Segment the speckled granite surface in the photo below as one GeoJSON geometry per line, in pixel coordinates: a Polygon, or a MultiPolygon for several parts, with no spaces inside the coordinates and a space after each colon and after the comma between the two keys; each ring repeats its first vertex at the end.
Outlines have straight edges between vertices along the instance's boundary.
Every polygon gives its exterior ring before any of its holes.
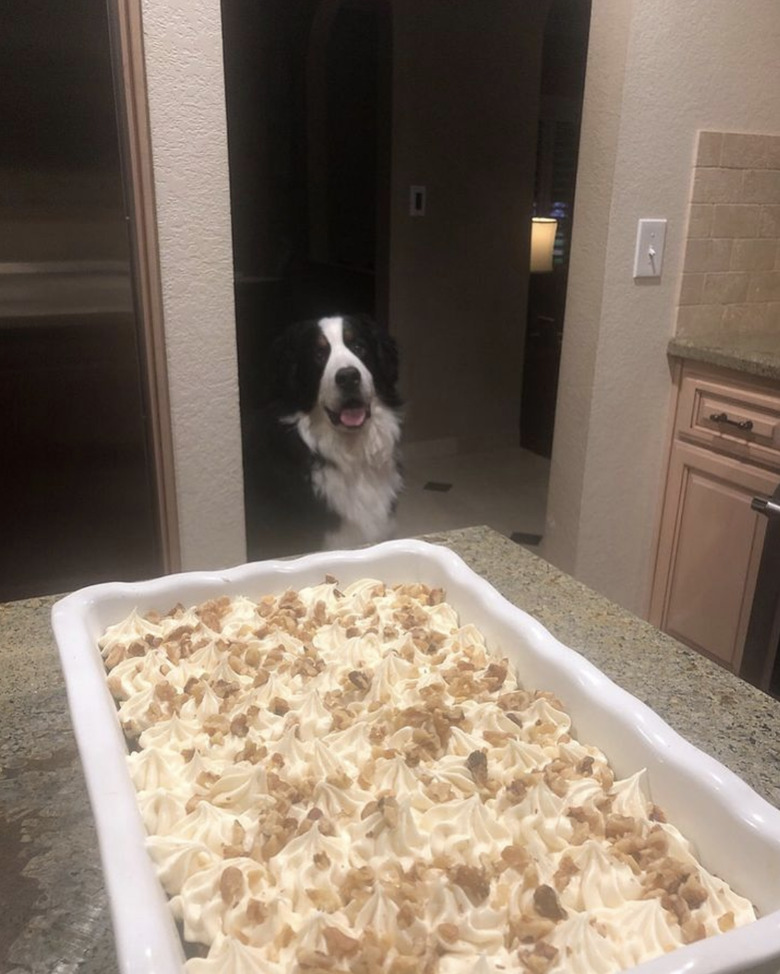
{"type": "Polygon", "coordinates": [[[70,721],[62,676],[50,625],[50,612],[56,596],[0,605],[0,971],[4,974],[114,974],[117,969],[94,827],[70,721]]]}
{"type": "Polygon", "coordinates": [[[757,332],[731,336],[722,334],[694,336],[676,336],[669,342],[668,353],[673,356],[706,363],[766,378],[775,379],[780,383],[780,332],[757,332]]]}
{"type": "MultiPolygon", "coordinates": [[[[116,974],[107,900],[102,883],[96,838],[68,714],[65,692],[49,621],[53,597],[0,605],[0,896],[0,973],[12,974],[116,974]]],[[[724,763],[775,805],[780,806],[780,704],[564,575],[533,554],[487,528],[472,528],[427,537],[452,549],[510,600],[538,618],[562,642],[582,653],[610,677],[649,705],[689,740],[724,763]]]]}

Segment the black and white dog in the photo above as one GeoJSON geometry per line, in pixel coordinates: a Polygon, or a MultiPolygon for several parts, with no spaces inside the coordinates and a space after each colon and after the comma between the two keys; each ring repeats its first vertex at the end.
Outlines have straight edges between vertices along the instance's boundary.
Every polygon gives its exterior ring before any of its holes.
{"type": "Polygon", "coordinates": [[[398,354],[394,340],[364,315],[349,315],[302,322],[287,329],[271,348],[272,402],[255,417],[254,427],[245,434],[245,463],[250,557],[270,557],[322,548],[331,549],[384,540],[392,535],[396,502],[402,483],[399,461],[401,402],[396,387],[398,376],[398,354]]]}

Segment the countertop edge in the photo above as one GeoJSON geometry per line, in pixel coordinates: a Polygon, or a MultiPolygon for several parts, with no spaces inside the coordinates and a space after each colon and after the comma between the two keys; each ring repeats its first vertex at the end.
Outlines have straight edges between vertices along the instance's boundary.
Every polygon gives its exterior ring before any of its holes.
{"type": "Polygon", "coordinates": [[[771,379],[780,382],[780,339],[779,337],[777,352],[736,346],[740,341],[739,337],[734,339],[734,346],[725,342],[719,344],[710,338],[698,338],[675,336],[668,342],[667,353],[670,356],[715,365],[758,377],[771,379]]]}

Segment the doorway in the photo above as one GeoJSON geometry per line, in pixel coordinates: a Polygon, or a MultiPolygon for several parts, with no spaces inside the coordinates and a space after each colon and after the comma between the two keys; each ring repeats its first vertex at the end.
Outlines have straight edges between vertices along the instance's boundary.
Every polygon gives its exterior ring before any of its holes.
{"type": "MultiPolygon", "coordinates": [[[[399,508],[402,534],[490,521],[499,506],[503,511],[499,530],[522,539],[542,534],[573,201],[573,179],[565,197],[559,195],[564,123],[579,115],[591,0],[549,0],[527,11],[511,0],[494,4],[390,3],[367,0],[222,0],[241,408],[244,420],[264,403],[266,349],[287,324],[299,318],[362,310],[384,322],[399,341],[408,408],[404,451],[408,483],[399,508]],[[559,215],[555,273],[529,292],[530,220],[535,210],[559,215]],[[527,321],[550,316],[554,305],[555,347],[551,362],[539,364],[548,350],[525,340],[527,321]],[[420,220],[409,213],[410,186],[427,185],[428,213],[420,220]],[[569,81],[581,70],[578,106],[565,105],[561,74],[569,81]],[[534,171],[547,162],[551,145],[555,164],[551,176],[534,180],[534,171]],[[538,442],[520,438],[547,423],[538,442]],[[576,28],[568,29],[567,18],[576,7],[576,28]]],[[[567,129],[575,167],[578,132],[567,129]]]]}
{"type": "Polygon", "coordinates": [[[390,94],[389,83],[390,46],[389,9],[384,2],[293,0],[223,0],[222,8],[239,377],[242,415],[265,405],[267,384],[263,366],[270,343],[292,322],[337,313],[365,313],[387,324],[387,182],[389,171],[390,94]]]}
{"type": "Polygon", "coordinates": [[[114,78],[109,10],[104,0],[86,0],[78,5],[19,2],[3,3],[0,14],[0,275],[0,449],[3,459],[0,494],[3,542],[0,546],[0,601],[68,591],[83,585],[110,580],[133,580],[160,574],[166,566],[150,428],[147,374],[141,323],[135,304],[132,252],[114,78]]]}

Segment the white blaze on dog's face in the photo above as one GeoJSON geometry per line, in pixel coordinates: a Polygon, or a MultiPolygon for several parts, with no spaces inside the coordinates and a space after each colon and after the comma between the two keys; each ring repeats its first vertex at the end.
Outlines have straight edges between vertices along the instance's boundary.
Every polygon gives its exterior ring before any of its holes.
{"type": "Polygon", "coordinates": [[[322,318],[318,322],[322,337],[318,345],[322,354],[327,356],[320,383],[318,403],[326,412],[332,424],[347,431],[360,430],[370,417],[375,390],[372,374],[360,357],[367,351],[358,335],[345,326],[343,317],[322,318]]]}

